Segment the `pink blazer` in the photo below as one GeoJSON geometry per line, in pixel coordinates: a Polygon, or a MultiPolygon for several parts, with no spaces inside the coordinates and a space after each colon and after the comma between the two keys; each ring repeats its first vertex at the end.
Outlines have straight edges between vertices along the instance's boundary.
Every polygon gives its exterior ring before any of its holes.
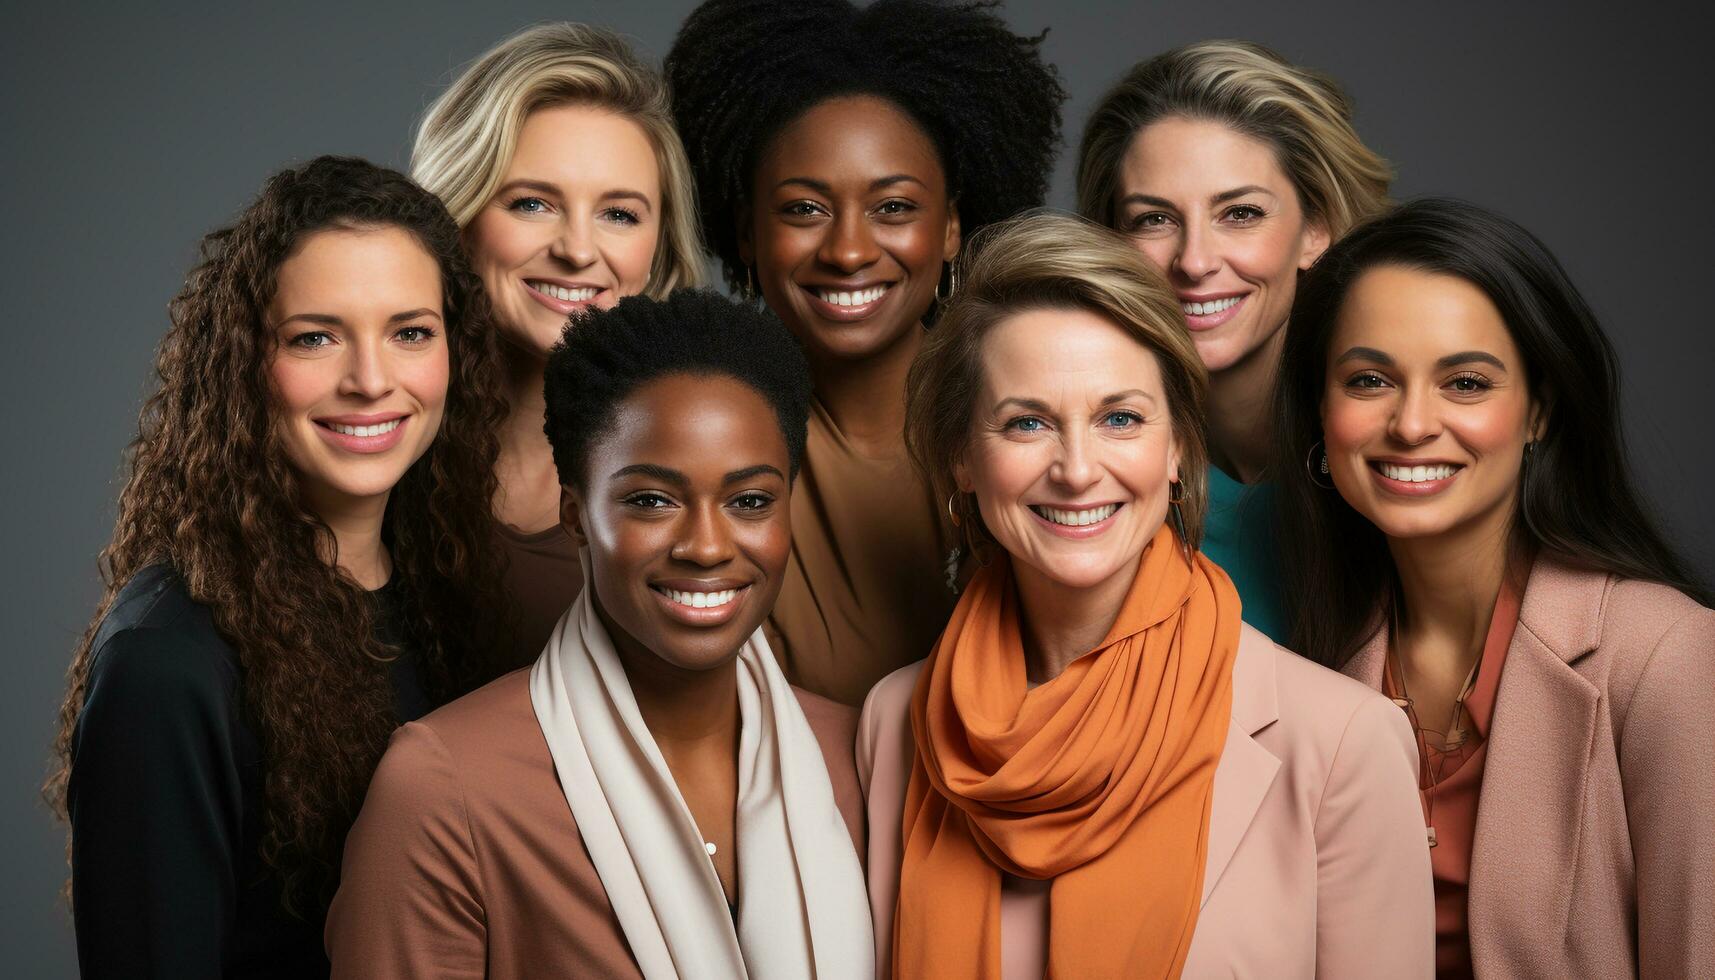
{"type": "MultiPolygon", "coordinates": [[[[1245,625],[1234,669],[1232,721],[1216,775],[1202,904],[1184,977],[1431,977],[1433,972],[1433,903],[1428,852],[1415,781],[1417,751],[1401,712],[1380,695],[1278,647],[1261,633],[1245,625]]],[[[901,853],[901,817],[914,746],[907,708],[922,663],[902,668],[881,681],[868,696],[858,733],[858,773],[864,787],[870,828],[868,874],[878,947],[878,974],[887,977],[901,853]]],[[[1003,972],[1007,979],[1044,976],[1049,896],[1045,884],[1007,879],[1002,898],[1003,972]]]]}
{"type": "MultiPolygon", "coordinates": [[[[1473,966],[1478,977],[1715,977],[1715,613],[1665,585],[1621,580],[1539,559],[1533,567],[1501,678],[1490,731],[1474,838],[1468,897],[1468,919],[1473,966]]],[[[1386,634],[1379,633],[1343,668],[1345,673],[1379,689],[1386,650],[1386,634]]]]}

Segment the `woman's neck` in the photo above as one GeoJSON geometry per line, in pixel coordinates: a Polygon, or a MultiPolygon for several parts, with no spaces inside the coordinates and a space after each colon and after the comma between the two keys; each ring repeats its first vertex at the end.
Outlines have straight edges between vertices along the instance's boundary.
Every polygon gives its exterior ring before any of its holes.
{"type": "Polygon", "coordinates": [[[1413,658],[1437,661],[1417,665],[1416,671],[1462,676],[1484,644],[1499,593],[1509,573],[1510,507],[1452,533],[1419,538],[1388,539],[1399,580],[1401,607],[1396,618],[1394,646],[1409,663],[1413,658]]]}
{"type": "Polygon", "coordinates": [[[354,498],[330,495],[319,496],[306,492],[305,504],[333,533],[332,553],[323,553],[323,560],[338,567],[365,589],[373,591],[387,584],[392,574],[391,557],[382,540],[382,532],[389,493],[374,497],[354,498]]]}
{"type": "Polygon", "coordinates": [[[1225,370],[1210,375],[1208,414],[1211,461],[1241,483],[1253,483],[1261,477],[1270,455],[1273,429],[1271,419],[1273,390],[1286,330],[1282,327],[1248,356],[1225,370]]]}
{"type": "Polygon", "coordinates": [[[897,453],[904,432],[906,379],[912,362],[921,346],[924,332],[920,327],[913,327],[887,349],[861,360],[810,359],[817,398],[846,441],[862,455],[879,458],[897,453]]]}
{"type": "Polygon", "coordinates": [[[1034,684],[1046,683],[1058,677],[1072,662],[1094,650],[1112,629],[1136,576],[1141,555],[1106,581],[1093,587],[1079,588],[1056,582],[1021,562],[1013,561],[1014,581],[1018,592],[1027,677],[1034,684]]]}
{"type": "Polygon", "coordinates": [[[509,348],[506,359],[509,413],[498,434],[500,446],[496,467],[498,486],[495,502],[496,516],[504,523],[531,534],[559,523],[560,490],[551,447],[544,430],[545,414],[545,360],[533,352],[509,348]]]}
{"type": "Polygon", "coordinates": [[[737,687],[736,653],[720,666],[704,670],[688,670],[672,665],[619,628],[596,601],[594,609],[613,643],[644,722],[671,766],[675,759],[702,751],[733,752],[740,727],[737,687]]]}

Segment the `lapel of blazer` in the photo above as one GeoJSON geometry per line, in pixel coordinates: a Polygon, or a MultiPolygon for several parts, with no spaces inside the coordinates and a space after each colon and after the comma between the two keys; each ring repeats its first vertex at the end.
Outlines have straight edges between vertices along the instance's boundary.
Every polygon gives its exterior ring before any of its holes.
{"type": "Polygon", "coordinates": [[[1555,948],[1565,933],[1571,910],[1574,866],[1585,810],[1584,789],[1600,707],[1599,690],[1570,666],[1596,648],[1600,638],[1602,608],[1608,583],[1607,575],[1574,570],[1540,558],[1533,567],[1501,677],[1489,737],[1472,854],[1468,894],[1469,931],[1473,960],[1481,972],[1509,973],[1510,952],[1524,942],[1532,949],[1555,948]]]}
{"type": "Polygon", "coordinates": [[[1279,719],[1272,641],[1249,626],[1243,626],[1233,672],[1233,704],[1227,739],[1215,773],[1207,854],[1200,905],[1206,903],[1245,834],[1277,774],[1281,761],[1251,737],[1279,719]]]}

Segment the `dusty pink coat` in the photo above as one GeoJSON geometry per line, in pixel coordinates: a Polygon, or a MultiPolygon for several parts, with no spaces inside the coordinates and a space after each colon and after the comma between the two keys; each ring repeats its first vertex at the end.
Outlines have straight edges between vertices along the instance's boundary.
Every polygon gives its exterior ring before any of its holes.
{"type": "MultiPolygon", "coordinates": [[[[1715,613],[1667,586],[1624,580],[1539,560],[1532,570],[1502,674],[1490,729],[1473,846],[1467,921],[1477,977],[1604,977],[1715,978],[1715,613]]],[[[1380,633],[1345,666],[1344,673],[1379,689],[1387,646],[1380,633]]]]}
{"type": "MultiPolygon", "coordinates": [[[[1401,711],[1380,695],[1275,646],[1267,637],[1246,625],[1234,669],[1232,722],[1216,774],[1202,904],[1184,977],[1430,977],[1433,972],[1433,903],[1427,843],[1415,784],[1416,748],[1401,711]]],[[[921,662],[892,673],[871,691],[858,727],[858,771],[866,791],[870,833],[868,873],[881,976],[887,976],[901,851],[901,816],[914,745],[907,709],[921,662]]],[[[1007,980],[1044,976],[1049,896],[1045,883],[1007,881],[1002,896],[1003,972],[1007,980]]]]}

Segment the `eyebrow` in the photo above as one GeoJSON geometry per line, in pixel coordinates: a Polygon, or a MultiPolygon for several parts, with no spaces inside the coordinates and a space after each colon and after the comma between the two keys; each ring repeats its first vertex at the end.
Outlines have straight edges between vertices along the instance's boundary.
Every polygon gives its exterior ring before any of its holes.
{"type": "MultiPolygon", "coordinates": [[[[497,196],[509,191],[522,190],[529,190],[556,196],[563,196],[561,188],[549,182],[527,178],[520,178],[507,183],[495,192],[497,196]]],[[[598,199],[605,201],[619,199],[635,200],[647,206],[652,204],[651,198],[643,192],[626,188],[618,188],[606,192],[598,199]]]]}
{"type": "MultiPolygon", "coordinates": [[[[1247,185],[1218,193],[1210,198],[1211,203],[1222,203],[1253,193],[1275,196],[1272,191],[1259,185],[1247,185]]],[[[1122,198],[1121,205],[1137,203],[1166,208],[1176,208],[1175,204],[1167,199],[1139,193],[1134,193],[1122,198]]]]}
{"type": "MultiPolygon", "coordinates": [[[[1487,352],[1474,350],[1459,352],[1443,356],[1435,362],[1436,369],[1441,370],[1468,363],[1487,363],[1502,371],[1508,370],[1505,363],[1497,357],[1487,352]]],[[[1394,365],[1395,361],[1389,354],[1373,348],[1358,346],[1349,349],[1336,359],[1335,364],[1341,364],[1354,360],[1367,360],[1389,366],[1394,365]]]]}
{"type": "MultiPolygon", "coordinates": [[[[824,195],[833,195],[832,186],[827,182],[808,177],[796,176],[783,179],[776,186],[776,190],[791,185],[804,186],[824,195]]],[[[917,177],[902,173],[897,173],[874,179],[868,186],[868,192],[874,192],[899,183],[913,183],[927,189],[927,185],[917,177]]]]}
{"type": "MultiPolygon", "coordinates": [[[[996,403],[992,411],[997,415],[1009,403],[1029,411],[1045,414],[1053,414],[1052,409],[1044,402],[1036,399],[1013,396],[1002,399],[996,403]]],[[[1110,394],[1104,397],[1099,404],[1104,407],[1135,397],[1144,399],[1152,403],[1156,403],[1156,396],[1146,391],[1134,388],[1110,394]]]]}
{"type": "MultiPolygon", "coordinates": [[[[304,321],[320,325],[339,326],[346,322],[343,318],[333,314],[308,312],[289,315],[276,323],[276,329],[292,321],[304,321]]],[[[388,319],[389,324],[424,318],[442,319],[440,314],[428,308],[420,308],[393,314],[388,319]]]]}
{"type": "MultiPolygon", "coordinates": [[[[663,482],[683,486],[689,485],[690,479],[680,471],[655,464],[640,463],[626,466],[614,471],[610,478],[614,479],[634,475],[646,476],[663,482]]],[[[767,464],[759,464],[728,472],[723,478],[723,485],[745,481],[760,475],[771,474],[784,480],[785,476],[777,467],[767,464]]]]}

